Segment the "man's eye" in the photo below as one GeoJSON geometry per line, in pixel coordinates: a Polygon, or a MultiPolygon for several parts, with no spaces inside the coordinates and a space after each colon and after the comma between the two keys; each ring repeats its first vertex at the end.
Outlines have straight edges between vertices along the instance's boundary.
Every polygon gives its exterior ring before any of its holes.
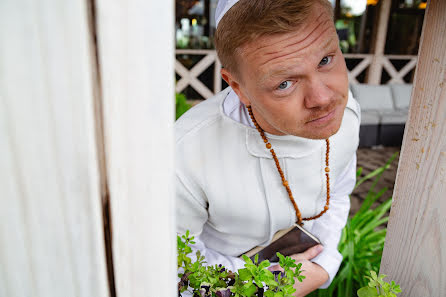
{"type": "Polygon", "coordinates": [[[291,81],[285,81],[281,83],[277,88],[277,89],[281,90],[285,90],[289,88],[290,86],[291,88],[292,83],[291,85],[291,81]]]}
{"type": "Polygon", "coordinates": [[[331,62],[333,58],[332,56],[327,56],[325,57],[320,61],[319,66],[324,66],[330,63],[331,63],[331,62]]]}

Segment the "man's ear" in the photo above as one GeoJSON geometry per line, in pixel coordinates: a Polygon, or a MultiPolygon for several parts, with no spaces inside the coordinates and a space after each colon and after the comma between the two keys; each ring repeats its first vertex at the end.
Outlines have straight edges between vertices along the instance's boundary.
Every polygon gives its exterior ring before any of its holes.
{"type": "Polygon", "coordinates": [[[222,77],[234,91],[237,95],[242,103],[247,106],[251,104],[250,101],[245,94],[242,89],[239,79],[226,69],[222,67],[221,71],[221,75],[222,77]]]}

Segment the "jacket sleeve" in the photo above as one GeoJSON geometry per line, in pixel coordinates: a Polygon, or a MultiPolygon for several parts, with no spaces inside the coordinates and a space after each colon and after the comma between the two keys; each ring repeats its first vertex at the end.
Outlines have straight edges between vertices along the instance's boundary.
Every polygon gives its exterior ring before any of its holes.
{"type": "Polygon", "coordinates": [[[221,264],[226,268],[234,272],[244,267],[244,261],[239,258],[221,254],[213,249],[207,248],[205,243],[201,241],[199,237],[208,218],[207,205],[207,200],[203,192],[197,187],[192,186],[185,177],[178,174],[176,176],[176,211],[177,233],[181,235],[185,233],[188,229],[195,238],[194,240],[196,243],[191,246],[194,253],[190,254],[192,261],[195,261],[196,251],[200,251],[201,255],[205,256],[206,263],[209,265],[221,264]]]}
{"type": "Polygon", "coordinates": [[[316,257],[312,259],[312,262],[317,263],[327,271],[329,275],[328,281],[319,288],[323,289],[327,288],[331,283],[337,272],[342,261],[342,256],[338,250],[338,246],[343,228],[346,224],[350,208],[350,200],[349,196],[353,189],[356,181],[356,154],[355,154],[344,171],[339,177],[333,189],[330,201],[330,208],[328,212],[314,222],[311,232],[321,240],[324,246],[324,250],[316,257]]]}

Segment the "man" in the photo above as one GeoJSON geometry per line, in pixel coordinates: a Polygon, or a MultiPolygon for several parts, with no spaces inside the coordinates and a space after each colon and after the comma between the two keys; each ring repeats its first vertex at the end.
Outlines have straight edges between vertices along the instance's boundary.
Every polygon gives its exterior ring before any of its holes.
{"type": "Polygon", "coordinates": [[[238,256],[258,245],[267,245],[277,231],[287,228],[304,218],[304,228],[318,237],[323,244],[291,257],[302,263],[306,280],[296,285],[296,296],[304,296],[315,289],[328,287],[336,273],[342,259],[337,247],[349,210],[349,195],[354,186],[359,127],[359,108],[348,89],[347,71],[333,23],[331,5],[325,0],[304,1],[294,0],[228,0],[219,2],[216,13],[217,27],[215,40],[217,52],[223,66],[221,74],[230,87],[193,108],[176,122],[176,151],[177,157],[176,180],[178,233],[188,230],[198,238],[196,248],[201,250],[209,264],[222,264],[234,271],[244,266],[238,256]]]}

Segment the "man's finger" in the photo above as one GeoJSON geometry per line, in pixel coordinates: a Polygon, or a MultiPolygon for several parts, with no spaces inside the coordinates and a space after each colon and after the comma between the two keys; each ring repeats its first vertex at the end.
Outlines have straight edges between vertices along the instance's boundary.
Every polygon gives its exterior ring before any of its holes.
{"type": "Polygon", "coordinates": [[[306,250],[306,251],[300,254],[298,254],[298,258],[301,259],[311,260],[312,259],[318,255],[323,250],[323,246],[319,244],[306,250]]]}

